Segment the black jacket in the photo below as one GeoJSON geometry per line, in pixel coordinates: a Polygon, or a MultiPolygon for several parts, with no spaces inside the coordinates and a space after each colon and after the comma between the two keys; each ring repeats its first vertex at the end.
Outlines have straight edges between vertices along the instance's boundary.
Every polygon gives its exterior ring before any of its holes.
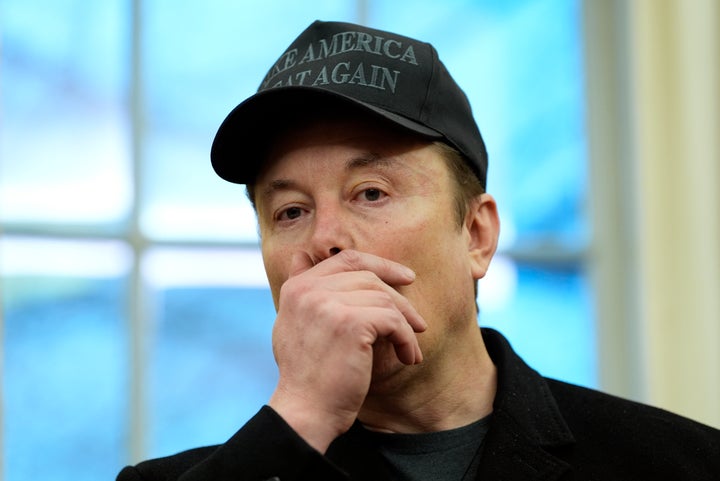
{"type": "MultiPolygon", "coordinates": [[[[478,480],[508,481],[535,480],[667,480],[720,481],[720,431],[665,411],[540,376],[520,359],[503,336],[491,329],[483,329],[483,336],[489,353],[498,369],[498,387],[491,419],[481,456],[478,480]]],[[[325,456],[312,449],[270,407],[264,407],[224,445],[196,449],[126,468],[118,475],[118,481],[202,481],[279,480],[283,481],[326,480],[367,480],[378,481],[395,479],[380,455],[369,445],[362,445],[352,431],[333,442],[325,456]]]]}

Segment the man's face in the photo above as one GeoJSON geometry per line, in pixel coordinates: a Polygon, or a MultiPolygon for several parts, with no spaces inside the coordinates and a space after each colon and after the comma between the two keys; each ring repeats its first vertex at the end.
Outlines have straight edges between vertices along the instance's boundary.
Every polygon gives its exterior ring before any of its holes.
{"type": "MultiPolygon", "coordinates": [[[[297,129],[275,142],[266,167],[255,185],[255,191],[263,257],[275,304],[278,309],[280,289],[289,276],[290,261],[296,251],[302,251],[315,263],[321,262],[340,250],[351,249],[387,258],[411,268],[416,274],[416,280],[409,286],[392,286],[407,298],[429,325],[427,331],[418,335],[426,364],[450,349],[472,328],[477,330],[473,279],[479,276],[470,253],[473,237],[466,223],[458,225],[454,202],[454,185],[445,161],[432,143],[363,122],[344,121],[317,123],[297,129]]],[[[375,346],[373,381],[377,381],[403,368],[388,342],[380,340],[375,346]]]]}

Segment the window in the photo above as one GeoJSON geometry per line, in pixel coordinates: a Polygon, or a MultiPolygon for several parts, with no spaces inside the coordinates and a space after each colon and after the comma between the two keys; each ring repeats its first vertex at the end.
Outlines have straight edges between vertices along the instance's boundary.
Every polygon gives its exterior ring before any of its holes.
{"type": "Polygon", "coordinates": [[[596,384],[594,334],[590,292],[584,271],[587,225],[585,214],[585,140],[578,3],[552,0],[412,2],[359,1],[303,3],[286,1],[256,2],[85,1],[5,0],[0,11],[0,271],[2,286],[2,454],[6,479],[111,479],[124,464],[226,439],[266,401],[277,377],[269,342],[274,313],[259,254],[253,214],[240,187],[219,180],[209,166],[209,147],[220,121],[242,99],[251,94],[274,59],[301,30],[316,18],[355,21],[431,41],[469,97],[490,152],[489,190],[499,199],[503,226],[501,251],[480,291],[480,324],[500,328],[525,358],[544,374],[591,386],[596,384]]]}

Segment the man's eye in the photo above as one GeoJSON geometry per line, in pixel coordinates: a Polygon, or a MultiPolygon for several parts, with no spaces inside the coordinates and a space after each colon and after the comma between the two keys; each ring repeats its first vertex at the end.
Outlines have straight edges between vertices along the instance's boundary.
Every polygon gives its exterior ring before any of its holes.
{"type": "Polygon", "coordinates": [[[365,197],[365,200],[370,201],[376,201],[381,199],[383,195],[382,191],[378,189],[371,188],[363,191],[362,195],[365,197]]]}
{"type": "Polygon", "coordinates": [[[302,212],[302,210],[298,207],[291,207],[281,212],[280,217],[279,215],[280,220],[292,220],[297,218],[301,216],[302,212]]]}

